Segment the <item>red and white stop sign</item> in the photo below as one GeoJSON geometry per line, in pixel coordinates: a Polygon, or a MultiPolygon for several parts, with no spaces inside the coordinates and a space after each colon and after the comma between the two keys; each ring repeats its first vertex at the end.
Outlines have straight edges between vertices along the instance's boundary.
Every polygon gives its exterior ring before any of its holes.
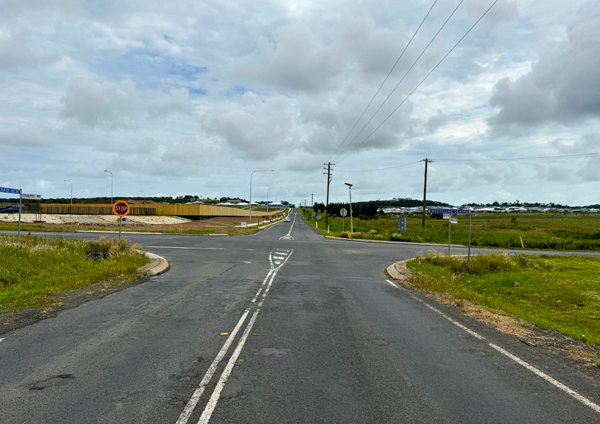
{"type": "Polygon", "coordinates": [[[116,201],[113,205],[113,213],[116,215],[121,217],[125,216],[129,214],[131,209],[129,204],[126,201],[122,200],[118,200],[120,201],[116,201]]]}

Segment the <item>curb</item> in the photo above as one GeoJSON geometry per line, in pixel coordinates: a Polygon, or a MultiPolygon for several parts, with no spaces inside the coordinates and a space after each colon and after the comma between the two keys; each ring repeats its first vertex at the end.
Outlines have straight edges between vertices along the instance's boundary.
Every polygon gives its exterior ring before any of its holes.
{"type": "Polygon", "coordinates": [[[154,276],[159,275],[164,273],[170,269],[170,265],[168,261],[164,258],[160,256],[153,253],[148,252],[144,252],[147,257],[151,259],[150,263],[140,268],[137,270],[148,276],[154,276]]]}
{"type": "MultiPolygon", "coordinates": [[[[324,235],[325,238],[337,240],[348,241],[375,243],[393,244],[400,245],[426,246],[430,246],[447,247],[449,244],[429,243],[405,242],[399,241],[376,240],[362,239],[355,239],[338,237],[332,236],[328,236],[324,235]]],[[[451,243],[451,247],[461,248],[465,248],[468,246],[452,244],[451,243]]]]}
{"type": "Polygon", "coordinates": [[[406,266],[407,262],[414,259],[413,258],[400,261],[395,263],[386,268],[387,274],[394,280],[401,281],[405,280],[412,275],[411,271],[406,266]]]}

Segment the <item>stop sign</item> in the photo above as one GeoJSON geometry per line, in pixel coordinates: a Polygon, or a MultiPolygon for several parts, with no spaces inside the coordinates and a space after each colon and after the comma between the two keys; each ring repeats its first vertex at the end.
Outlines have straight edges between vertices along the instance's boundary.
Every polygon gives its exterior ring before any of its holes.
{"type": "Polygon", "coordinates": [[[126,201],[122,200],[118,200],[120,201],[116,201],[113,205],[113,213],[116,215],[121,217],[125,216],[129,214],[131,209],[129,204],[126,201]]]}

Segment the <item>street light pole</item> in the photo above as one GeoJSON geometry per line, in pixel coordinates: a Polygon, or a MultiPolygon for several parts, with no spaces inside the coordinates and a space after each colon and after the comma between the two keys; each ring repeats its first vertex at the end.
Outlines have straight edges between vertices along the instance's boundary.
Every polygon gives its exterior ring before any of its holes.
{"type": "Polygon", "coordinates": [[[70,215],[72,215],[72,211],[73,197],[73,188],[72,181],[70,180],[65,180],[67,179],[63,180],[66,182],[70,182],[71,188],[71,198],[70,205],[71,203],[70,211],[70,215]]]}
{"type": "Polygon", "coordinates": [[[111,208],[113,204],[113,173],[111,171],[105,170],[103,171],[111,174],[111,208]]]}
{"type": "Polygon", "coordinates": [[[273,170],[256,170],[251,173],[250,184],[250,193],[249,212],[249,223],[251,223],[252,217],[251,210],[252,212],[252,177],[255,172],[273,172],[273,170]]]}
{"type": "Polygon", "coordinates": [[[344,184],[348,186],[349,186],[349,192],[350,206],[350,210],[351,228],[351,233],[354,233],[353,228],[352,208],[351,197],[351,187],[354,185],[347,183],[344,184]]]}
{"type": "Polygon", "coordinates": [[[270,187],[269,189],[268,187],[267,194],[267,216],[268,216],[269,200],[269,191],[271,188],[275,188],[278,189],[283,187],[270,187]]]}

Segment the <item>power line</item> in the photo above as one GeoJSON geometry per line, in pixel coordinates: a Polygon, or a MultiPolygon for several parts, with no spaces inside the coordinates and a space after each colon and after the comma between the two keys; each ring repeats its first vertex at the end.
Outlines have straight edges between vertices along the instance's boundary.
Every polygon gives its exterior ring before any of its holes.
{"type": "Polygon", "coordinates": [[[337,170],[337,172],[371,172],[387,170],[394,169],[403,168],[413,166],[422,162],[424,161],[420,160],[418,161],[417,161],[405,164],[389,167],[374,169],[349,170],[337,170]]]}
{"type": "Polygon", "coordinates": [[[493,158],[471,159],[448,159],[434,160],[434,162],[441,163],[451,163],[449,162],[458,163],[483,162],[486,161],[509,161],[526,160],[549,159],[574,158],[578,158],[593,157],[600,156],[600,153],[586,153],[584,154],[563,155],[551,156],[542,156],[526,157],[504,158],[493,158]]]}
{"type": "Polygon", "coordinates": [[[405,79],[410,72],[415,66],[431,45],[464,1],[465,0],[461,0],[439,29],[409,68],[403,76],[376,111],[371,117],[363,126],[360,131],[356,134],[349,144],[344,148],[336,158],[342,155],[346,149],[350,147],[353,143],[364,130],[382,108],[387,102],[400,85],[405,79]]]}
{"type": "Polygon", "coordinates": [[[433,8],[436,4],[438,0],[435,0],[425,16],[405,47],[400,55],[397,59],[393,66],[390,70],[387,75],[370,101],[367,105],[364,110],[351,129],[334,152],[329,158],[328,161],[334,156],[350,135],[362,118],[374,100],[381,90],[384,85],[410,45],[431,12],[433,8]]]}
{"type": "Polygon", "coordinates": [[[495,0],[492,4],[482,15],[456,43],[442,58],[433,68],[417,85],[404,99],[372,132],[359,144],[352,150],[347,154],[340,160],[337,162],[339,163],[346,159],[347,157],[355,151],[363,144],[386,122],[417,90],[428,78],[462,41],[472,30],[487,14],[499,0],[495,0]]]}

